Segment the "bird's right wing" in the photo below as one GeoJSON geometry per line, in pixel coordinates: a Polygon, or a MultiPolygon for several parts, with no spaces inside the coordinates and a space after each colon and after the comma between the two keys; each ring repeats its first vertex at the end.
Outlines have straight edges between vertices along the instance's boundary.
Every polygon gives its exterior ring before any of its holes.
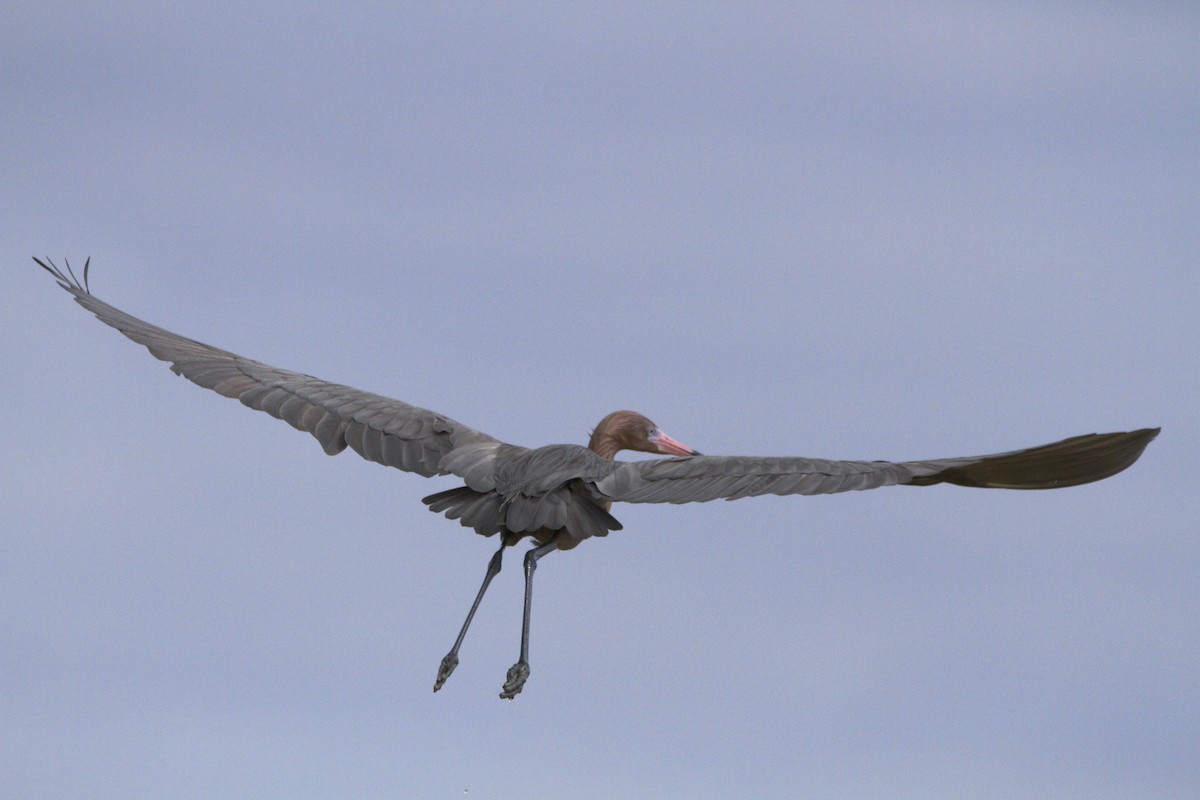
{"type": "Polygon", "coordinates": [[[638,503],[674,503],[705,502],[717,499],[730,500],[767,494],[785,495],[796,494],[810,495],[869,489],[909,482],[913,475],[904,465],[886,462],[840,461],[789,457],[690,456],[677,458],[616,463],[610,474],[594,482],[598,497],[605,500],[638,503]]]}
{"type": "Polygon", "coordinates": [[[896,484],[921,485],[944,483],[986,488],[1041,489],[1079,485],[1109,477],[1132,465],[1160,430],[1156,428],[1126,432],[1084,435],[1029,449],[983,456],[895,463],[884,461],[834,461],[808,458],[730,457],[699,456],[617,463],[609,474],[592,483],[599,499],[637,503],[688,503],[762,495],[821,494],[870,489],[896,484]]]}
{"type": "Polygon", "coordinates": [[[266,412],[315,437],[328,455],[338,454],[348,446],[367,460],[426,476],[454,473],[467,480],[468,484],[483,490],[490,479],[491,463],[499,450],[512,447],[446,416],[390,398],[272,366],[183,337],[132,316],[94,297],[86,286],[86,266],[83,284],[68,270],[66,275],[51,262],[36,259],[80,305],[93,313],[100,320],[146,348],[158,359],[171,362],[171,370],[200,386],[241,401],[245,406],[266,412]]]}

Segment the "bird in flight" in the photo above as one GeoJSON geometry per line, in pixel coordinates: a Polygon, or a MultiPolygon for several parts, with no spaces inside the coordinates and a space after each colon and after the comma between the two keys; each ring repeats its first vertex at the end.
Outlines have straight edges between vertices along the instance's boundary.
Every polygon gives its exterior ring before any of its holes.
{"type": "Polygon", "coordinates": [[[186,338],[132,316],[94,297],[88,285],[89,259],[79,280],[67,262],[65,272],[49,260],[36,259],[79,304],[196,384],[271,415],[314,437],[329,456],[350,448],[366,459],[427,477],[454,474],[465,484],[423,498],[428,508],[500,542],[454,644],[439,666],[433,690],[439,690],[458,664],[458,652],[487,587],[500,570],[504,550],[527,537],[534,543],[524,557],[525,594],[519,660],[509,669],[500,696],[512,700],[527,681],[532,581],[539,559],[556,550],[570,550],[584,540],[623,528],[610,512],[613,503],[687,503],[765,495],[826,494],[896,485],[924,486],[942,483],[981,488],[1048,489],[1074,486],[1104,479],[1131,466],[1160,429],[1075,436],[1052,444],[998,454],[906,462],[829,460],[803,457],[706,456],[670,436],[643,415],[630,411],[614,411],[598,423],[587,446],[560,443],[531,449],[508,444],[442,414],[379,395],[269,365],[186,338]],[[627,463],[614,460],[621,450],[641,451],[664,457],[627,463]]]}

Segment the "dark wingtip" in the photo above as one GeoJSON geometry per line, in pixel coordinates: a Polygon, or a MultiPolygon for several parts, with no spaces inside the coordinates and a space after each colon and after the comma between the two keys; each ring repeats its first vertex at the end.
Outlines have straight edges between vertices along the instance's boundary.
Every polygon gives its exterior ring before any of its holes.
{"type": "MultiPolygon", "coordinates": [[[[1076,436],[1055,443],[1013,452],[963,459],[950,459],[944,469],[915,477],[910,483],[915,486],[948,483],[979,488],[1042,489],[1061,488],[1085,484],[1110,477],[1125,470],[1138,460],[1147,446],[1160,432],[1161,428],[1145,428],[1132,431],[1076,436]]],[[[935,467],[938,462],[926,462],[935,467]]]]}
{"type": "Polygon", "coordinates": [[[33,255],[34,262],[53,276],[62,288],[72,292],[91,294],[88,279],[90,267],[90,256],[86,259],[83,271],[83,282],[79,281],[70,265],[68,260],[64,259],[67,272],[65,273],[47,256],[44,261],[33,255]]]}

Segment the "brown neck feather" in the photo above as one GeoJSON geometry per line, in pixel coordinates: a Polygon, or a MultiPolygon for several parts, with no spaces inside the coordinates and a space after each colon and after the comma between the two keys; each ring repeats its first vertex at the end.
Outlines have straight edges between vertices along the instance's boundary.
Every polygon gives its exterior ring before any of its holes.
{"type": "Polygon", "coordinates": [[[617,411],[606,416],[596,427],[592,433],[588,446],[594,452],[607,459],[613,459],[617,453],[624,449],[632,449],[639,435],[644,440],[646,426],[650,424],[648,419],[642,415],[631,411],[617,411]]]}

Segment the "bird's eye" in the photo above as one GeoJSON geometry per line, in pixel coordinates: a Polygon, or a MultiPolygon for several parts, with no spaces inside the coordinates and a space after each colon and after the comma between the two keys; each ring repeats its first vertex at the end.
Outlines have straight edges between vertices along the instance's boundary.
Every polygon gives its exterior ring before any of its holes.
{"type": "Polygon", "coordinates": [[[657,432],[656,427],[652,425],[648,425],[646,431],[647,437],[653,437],[657,432]]]}

